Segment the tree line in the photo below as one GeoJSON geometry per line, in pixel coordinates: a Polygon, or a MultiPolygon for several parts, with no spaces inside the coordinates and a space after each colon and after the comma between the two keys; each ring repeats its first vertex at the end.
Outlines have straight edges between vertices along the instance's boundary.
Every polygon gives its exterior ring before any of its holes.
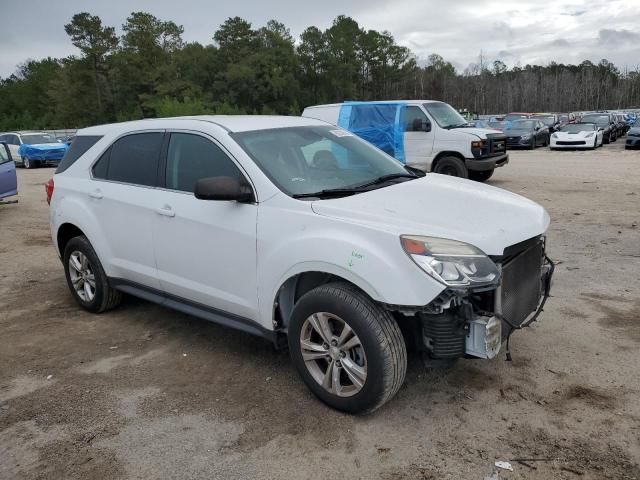
{"type": "Polygon", "coordinates": [[[183,41],[184,27],[145,12],[133,12],[126,20],[118,36],[114,27],[104,25],[99,17],[84,12],[76,14],[64,28],[72,43],[81,52],[77,56],[24,61],[13,75],[0,80],[0,130],[27,128],[76,128],[99,123],[145,118],[197,114],[227,114],[242,113],[298,115],[306,105],[354,100],[421,98],[442,100],[481,114],[515,111],[567,111],[640,106],[640,75],[638,71],[621,71],[605,59],[595,65],[587,60],[578,65],[517,66],[510,69],[499,60],[492,62],[480,55],[479,60],[461,72],[436,53],[421,61],[407,48],[397,44],[390,32],[364,29],[351,17],[337,16],[329,28],[322,30],[314,26],[306,28],[296,41],[284,24],[272,19],[259,29],[240,17],[229,18],[213,33],[211,45],[183,41]]]}

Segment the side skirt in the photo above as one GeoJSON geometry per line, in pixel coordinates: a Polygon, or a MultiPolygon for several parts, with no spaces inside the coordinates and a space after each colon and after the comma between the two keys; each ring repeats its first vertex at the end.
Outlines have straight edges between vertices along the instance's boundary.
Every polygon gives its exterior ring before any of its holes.
{"type": "Polygon", "coordinates": [[[117,278],[110,278],[109,280],[113,288],[127,294],[173,309],[183,313],[264,338],[269,341],[275,343],[276,336],[276,332],[266,329],[255,321],[227,312],[179,297],[123,279],[117,278]]]}

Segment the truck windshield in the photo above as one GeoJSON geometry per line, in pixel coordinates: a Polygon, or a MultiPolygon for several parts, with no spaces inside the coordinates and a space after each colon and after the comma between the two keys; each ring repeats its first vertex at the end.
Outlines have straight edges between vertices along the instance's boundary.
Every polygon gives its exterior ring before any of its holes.
{"type": "Polygon", "coordinates": [[[449,104],[441,102],[431,102],[423,104],[427,111],[434,119],[441,128],[448,128],[459,127],[468,125],[468,122],[452,107],[449,104]]]}
{"type": "Polygon", "coordinates": [[[375,182],[376,189],[389,184],[383,181],[376,182],[383,177],[401,181],[415,177],[396,160],[350,132],[329,126],[304,126],[242,132],[231,134],[235,140],[277,187],[290,196],[302,196],[325,190],[355,188],[375,182]]]}

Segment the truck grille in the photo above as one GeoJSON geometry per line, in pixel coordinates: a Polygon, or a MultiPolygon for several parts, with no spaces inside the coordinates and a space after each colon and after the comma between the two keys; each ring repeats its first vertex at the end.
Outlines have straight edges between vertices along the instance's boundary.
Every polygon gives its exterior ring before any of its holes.
{"type": "Polygon", "coordinates": [[[535,243],[508,259],[502,268],[502,314],[508,322],[519,327],[537,307],[542,295],[542,286],[541,279],[544,254],[544,245],[542,239],[538,239],[535,243]]]}
{"type": "Polygon", "coordinates": [[[493,155],[498,155],[506,153],[507,145],[507,137],[503,134],[487,134],[487,138],[489,150],[489,153],[493,155]]]}

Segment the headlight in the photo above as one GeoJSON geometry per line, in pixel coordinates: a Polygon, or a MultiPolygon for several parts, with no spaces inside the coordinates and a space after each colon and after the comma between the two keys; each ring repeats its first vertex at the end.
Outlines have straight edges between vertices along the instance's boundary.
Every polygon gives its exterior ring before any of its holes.
{"type": "Polygon", "coordinates": [[[593,132],[589,133],[586,135],[587,138],[592,137],[596,134],[593,132]]]}
{"type": "Polygon", "coordinates": [[[550,136],[553,138],[558,138],[558,135],[555,133],[550,136]]]}
{"type": "Polygon", "coordinates": [[[532,136],[533,135],[525,135],[521,137],[521,139],[527,141],[525,140],[530,140],[532,136]]]}
{"type": "Polygon", "coordinates": [[[463,242],[441,238],[406,235],[401,235],[401,243],[404,250],[421,269],[438,281],[452,287],[484,285],[497,283],[500,275],[497,266],[481,250],[474,246],[463,242]]]}

